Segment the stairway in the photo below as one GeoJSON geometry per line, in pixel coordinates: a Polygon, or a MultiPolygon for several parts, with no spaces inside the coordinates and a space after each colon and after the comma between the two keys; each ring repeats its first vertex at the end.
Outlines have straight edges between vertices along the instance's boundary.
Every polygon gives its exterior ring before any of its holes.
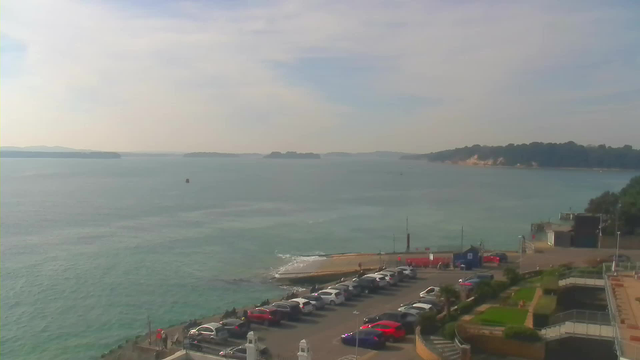
{"type": "Polygon", "coordinates": [[[439,353],[441,360],[460,360],[460,351],[457,347],[454,342],[443,338],[438,336],[430,336],[428,340],[431,344],[430,348],[436,349],[439,353]]]}

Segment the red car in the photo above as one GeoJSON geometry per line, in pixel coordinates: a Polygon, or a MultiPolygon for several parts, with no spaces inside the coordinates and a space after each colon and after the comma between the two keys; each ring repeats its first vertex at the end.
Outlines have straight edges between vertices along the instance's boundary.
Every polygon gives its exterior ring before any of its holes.
{"type": "Polygon", "coordinates": [[[406,335],[405,330],[401,324],[393,321],[384,320],[375,323],[362,325],[361,329],[374,329],[382,332],[387,340],[390,342],[394,342],[403,340],[406,335]]]}
{"type": "Polygon", "coordinates": [[[259,323],[265,325],[265,326],[276,325],[280,323],[282,318],[281,313],[277,309],[273,307],[268,306],[266,307],[262,307],[251,310],[248,311],[248,318],[250,322],[259,323]]]}

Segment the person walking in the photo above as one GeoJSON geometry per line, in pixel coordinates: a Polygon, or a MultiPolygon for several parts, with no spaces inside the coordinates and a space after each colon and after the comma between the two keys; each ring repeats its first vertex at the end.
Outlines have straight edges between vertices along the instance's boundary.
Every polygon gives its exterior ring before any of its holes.
{"type": "Polygon", "coordinates": [[[164,331],[162,331],[162,335],[161,340],[162,338],[162,344],[164,349],[168,349],[168,336],[166,332],[164,331]]]}
{"type": "Polygon", "coordinates": [[[156,336],[156,347],[160,348],[160,344],[162,339],[162,334],[163,330],[161,329],[157,329],[156,336]]]}

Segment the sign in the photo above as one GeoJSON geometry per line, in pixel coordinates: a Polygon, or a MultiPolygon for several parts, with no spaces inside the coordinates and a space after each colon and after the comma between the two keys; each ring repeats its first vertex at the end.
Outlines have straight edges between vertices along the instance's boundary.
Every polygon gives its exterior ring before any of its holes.
{"type": "Polygon", "coordinates": [[[434,256],[433,253],[430,253],[429,256],[429,260],[432,261],[434,260],[434,256]]]}
{"type": "Polygon", "coordinates": [[[467,255],[467,259],[472,260],[473,258],[473,253],[468,253],[467,255]]]}

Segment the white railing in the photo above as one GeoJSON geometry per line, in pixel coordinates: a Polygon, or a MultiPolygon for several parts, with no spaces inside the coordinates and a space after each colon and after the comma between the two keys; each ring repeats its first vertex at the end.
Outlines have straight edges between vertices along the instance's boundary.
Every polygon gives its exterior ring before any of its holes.
{"type": "Polygon", "coordinates": [[[551,317],[549,323],[552,325],[559,324],[570,321],[573,322],[591,324],[607,325],[611,325],[611,319],[609,313],[605,312],[601,312],[581,310],[573,310],[557,314],[551,317]]]}
{"type": "Polygon", "coordinates": [[[614,326],[610,325],[593,324],[581,322],[568,321],[563,323],[550,326],[540,330],[541,335],[545,338],[550,340],[555,338],[569,336],[605,338],[614,338],[614,326]]]}

